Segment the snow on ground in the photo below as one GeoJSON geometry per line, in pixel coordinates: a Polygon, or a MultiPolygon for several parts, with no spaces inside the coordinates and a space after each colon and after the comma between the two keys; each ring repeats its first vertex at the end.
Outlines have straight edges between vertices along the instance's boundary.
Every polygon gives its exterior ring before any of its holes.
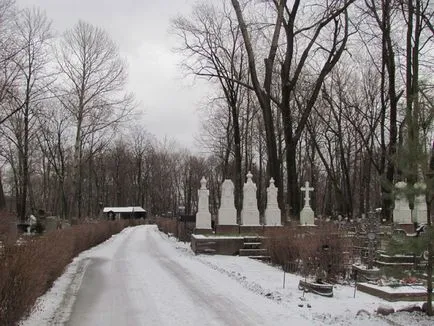
{"type": "Polygon", "coordinates": [[[65,273],[55,283],[52,289],[39,299],[34,311],[29,318],[20,324],[24,326],[64,324],[75,325],[103,325],[108,314],[111,325],[122,320],[122,316],[133,315],[135,322],[128,325],[170,325],[175,323],[179,325],[228,325],[237,320],[237,325],[280,325],[290,322],[297,325],[434,325],[434,319],[419,313],[398,313],[382,318],[373,312],[381,304],[399,308],[414,304],[407,302],[391,303],[364,293],[357,292],[354,299],[354,287],[337,285],[332,299],[308,293],[301,299],[303,292],[298,289],[299,275],[285,274],[285,288],[283,288],[283,270],[245,257],[194,255],[187,243],[178,242],[162,233],[153,225],[126,229],[102,244],[79,255],[68,267],[65,273]],[[117,296],[129,309],[112,309],[117,296]],[[93,296],[97,289],[91,288],[95,283],[102,283],[104,292],[93,296]],[[92,315],[91,311],[96,311],[98,315],[92,315]]]}

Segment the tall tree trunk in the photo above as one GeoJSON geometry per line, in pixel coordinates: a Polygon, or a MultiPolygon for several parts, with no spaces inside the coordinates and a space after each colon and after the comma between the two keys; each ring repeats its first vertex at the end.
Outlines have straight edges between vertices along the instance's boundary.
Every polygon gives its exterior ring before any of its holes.
{"type": "Polygon", "coordinates": [[[2,175],[1,168],[0,171],[0,211],[5,209],[6,207],[6,202],[4,192],[3,186],[2,175]]]}
{"type": "Polygon", "coordinates": [[[262,87],[259,81],[256,68],[255,57],[249,33],[242,12],[239,1],[232,0],[232,2],[237,18],[243,38],[248,58],[249,69],[251,81],[261,109],[264,123],[267,149],[267,153],[269,164],[268,166],[270,174],[274,179],[279,188],[278,195],[278,201],[282,208],[283,198],[283,194],[282,179],[280,173],[280,165],[278,159],[274,122],[272,113],[271,98],[271,89],[273,68],[278,46],[278,41],[282,24],[284,5],[283,1],[279,6],[275,31],[274,30],[273,38],[268,57],[265,60],[265,75],[264,82],[262,87]]]}
{"type": "Polygon", "coordinates": [[[82,121],[79,117],[77,126],[75,142],[74,146],[73,169],[73,182],[74,198],[75,212],[72,213],[75,214],[76,218],[81,219],[81,155],[82,148],[81,139],[81,125],[82,121]]]}
{"type": "Polygon", "coordinates": [[[234,99],[230,105],[232,118],[233,128],[234,146],[235,168],[234,172],[235,186],[235,204],[237,211],[237,218],[240,218],[243,196],[243,191],[242,193],[243,186],[242,163],[241,144],[240,129],[238,113],[237,103],[234,99]]]}
{"type": "Polygon", "coordinates": [[[297,157],[297,144],[292,144],[286,148],[287,176],[287,184],[288,194],[287,202],[289,206],[289,213],[292,218],[299,218],[297,216],[301,209],[301,200],[299,186],[297,168],[297,163],[296,165],[297,157]]]}

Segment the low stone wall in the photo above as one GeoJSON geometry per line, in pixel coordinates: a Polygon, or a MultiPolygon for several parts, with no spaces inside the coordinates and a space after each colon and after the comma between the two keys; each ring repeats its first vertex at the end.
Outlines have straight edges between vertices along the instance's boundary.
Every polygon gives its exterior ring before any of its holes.
{"type": "Polygon", "coordinates": [[[255,235],[262,236],[266,235],[267,231],[284,228],[281,226],[269,226],[263,225],[255,226],[233,225],[216,225],[215,234],[222,235],[241,235],[239,236],[248,235],[255,235]]]}
{"type": "Polygon", "coordinates": [[[210,254],[231,255],[238,255],[241,248],[243,248],[244,242],[244,237],[218,236],[213,236],[199,235],[193,234],[191,237],[191,248],[195,254],[206,253],[210,254]]]}
{"type": "Polygon", "coordinates": [[[415,287],[408,286],[396,288],[392,288],[387,286],[382,287],[365,283],[357,283],[357,290],[367,293],[391,302],[402,301],[426,301],[427,296],[425,288],[421,286],[415,287]]]}
{"type": "Polygon", "coordinates": [[[240,232],[240,226],[238,225],[216,225],[215,229],[215,233],[224,235],[225,234],[239,234],[240,232]]]}

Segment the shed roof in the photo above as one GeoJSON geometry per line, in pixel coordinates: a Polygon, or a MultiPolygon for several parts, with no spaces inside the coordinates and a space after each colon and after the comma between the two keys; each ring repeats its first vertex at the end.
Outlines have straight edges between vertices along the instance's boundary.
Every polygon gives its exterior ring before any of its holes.
{"type": "Polygon", "coordinates": [[[115,213],[125,213],[142,212],[146,212],[146,210],[139,206],[132,206],[128,207],[104,207],[103,212],[106,213],[110,212],[111,211],[115,213]]]}

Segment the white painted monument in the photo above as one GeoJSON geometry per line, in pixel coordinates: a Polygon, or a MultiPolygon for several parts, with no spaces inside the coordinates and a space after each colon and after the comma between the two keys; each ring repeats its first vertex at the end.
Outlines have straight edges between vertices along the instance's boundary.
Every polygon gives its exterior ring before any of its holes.
{"type": "Polygon", "coordinates": [[[303,208],[301,212],[300,213],[300,224],[302,225],[306,225],[310,226],[314,225],[314,212],[310,206],[309,200],[310,201],[309,193],[314,190],[314,188],[309,186],[309,182],[307,180],[304,187],[301,187],[301,189],[305,194],[305,203],[303,208]]]}
{"type": "Polygon", "coordinates": [[[196,215],[196,229],[207,230],[207,229],[211,230],[211,215],[209,211],[209,191],[206,187],[207,180],[203,176],[201,180],[201,187],[198,191],[198,211],[196,215]]]}
{"type": "Polygon", "coordinates": [[[221,203],[220,207],[218,211],[218,225],[236,225],[237,223],[236,218],[237,220],[237,214],[236,209],[234,203],[234,184],[230,179],[226,179],[222,184],[221,203]]]}
{"type": "Polygon", "coordinates": [[[427,224],[427,208],[425,192],[426,188],[427,187],[425,183],[421,182],[414,183],[414,187],[419,194],[415,198],[414,206],[413,215],[414,222],[417,222],[419,224],[427,224]]]}
{"type": "Polygon", "coordinates": [[[274,182],[275,182],[273,178],[271,178],[269,187],[267,189],[267,206],[265,212],[265,225],[270,226],[281,226],[281,212],[278,206],[277,197],[278,192],[278,188],[274,186],[274,182]]]}
{"type": "Polygon", "coordinates": [[[253,175],[249,171],[247,175],[247,180],[244,185],[243,192],[244,197],[243,198],[243,207],[241,213],[241,224],[244,226],[260,226],[259,219],[259,211],[257,206],[256,189],[257,189],[255,184],[252,180],[253,175]]]}
{"type": "Polygon", "coordinates": [[[412,224],[411,215],[411,211],[409,206],[409,202],[405,193],[407,187],[407,183],[403,181],[395,183],[395,187],[397,192],[395,199],[395,206],[393,212],[393,222],[399,224],[412,224]]]}

